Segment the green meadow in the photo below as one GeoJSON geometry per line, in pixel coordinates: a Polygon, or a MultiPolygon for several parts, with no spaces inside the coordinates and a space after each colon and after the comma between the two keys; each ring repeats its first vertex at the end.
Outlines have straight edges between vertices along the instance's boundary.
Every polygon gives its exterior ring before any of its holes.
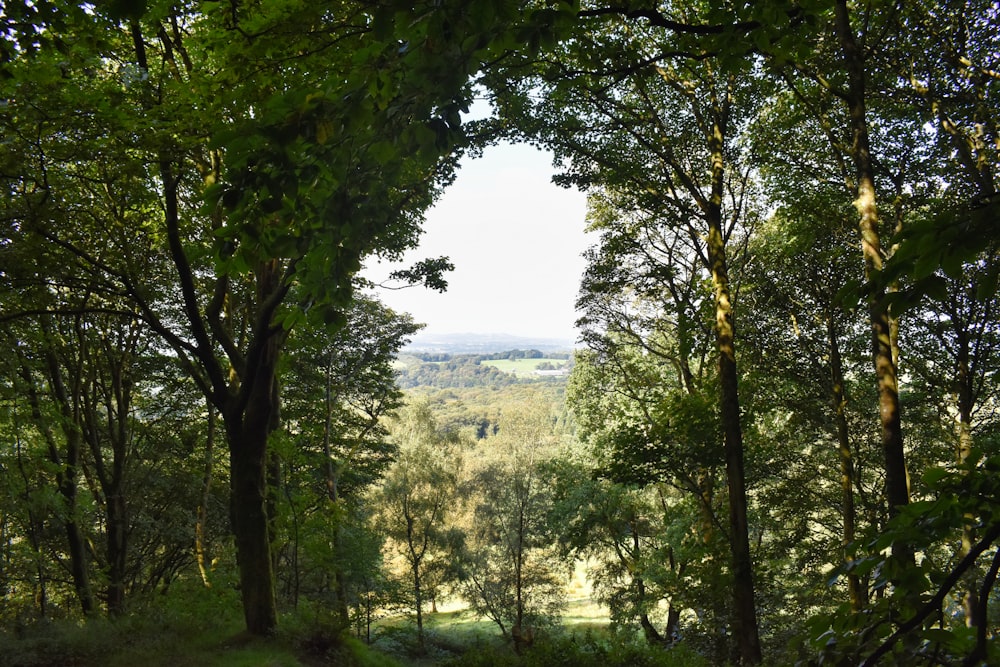
{"type": "Polygon", "coordinates": [[[564,359],[551,359],[545,358],[539,359],[516,359],[486,360],[480,361],[481,365],[487,365],[492,366],[504,372],[513,374],[522,379],[535,376],[539,365],[546,362],[556,368],[565,367],[568,362],[564,359]]]}

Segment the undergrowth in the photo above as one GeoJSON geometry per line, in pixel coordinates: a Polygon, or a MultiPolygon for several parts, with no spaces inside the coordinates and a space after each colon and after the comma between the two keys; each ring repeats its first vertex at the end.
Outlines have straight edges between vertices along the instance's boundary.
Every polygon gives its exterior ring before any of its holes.
{"type": "Polygon", "coordinates": [[[322,616],[307,609],[283,616],[277,633],[270,638],[253,637],[244,631],[238,596],[234,590],[205,589],[198,584],[133,605],[131,613],[116,619],[97,617],[86,619],[43,619],[0,630],[0,663],[6,667],[209,667],[313,667],[319,665],[335,665],[347,667],[392,667],[398,664],[390,658],[371,651],[360,642],[329,631],[322,616]]]}
{"type": "Polygon", "coordinates": [[[398,667],[402,666],[493,667],[697,667],[708,664],[696,653],[681,646],[670,649],[652,647],[638,640],[589,629],[552,629],[538,636],[535,645],[519,655],[488,625],[461,614],[443,614],[428,624],[423,649],[419,647],[412,627],[406,622],[381,626],[373,647],[337,631],[327,611],[306,606],[282,616],[278,632],[271,638],[252,637],[244,631],[238,594],[230,589],[205,589],[195,582],[149,600],[134,603],[130,613],[116,619],[44,619],[0,628],[0,663],[6,667],[252,667],[398,667]]]}
{"type": "Polygon", "coordinates": [[[682,645],[669,648],[651,645],[638,639],[626,638],[618,635],[606,636],[588,631],[582,633],[557,631],[546,635],[519,655],[508,646],[484,645],[475,650],[471,650],[444,664],[448,667],[708,667],[703,657],[682,645]]]}

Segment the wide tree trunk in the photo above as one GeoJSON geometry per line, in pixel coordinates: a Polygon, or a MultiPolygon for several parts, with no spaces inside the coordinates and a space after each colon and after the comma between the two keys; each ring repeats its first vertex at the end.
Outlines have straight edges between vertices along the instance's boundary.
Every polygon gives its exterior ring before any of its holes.
{"type": "Polygon", "coordinates": [[[248,429],[240,429],[230,433],[231,503],[232,530],[235,538],[241,591],[247,630],[256,635],[270,634],[277,625],[276,602],[274,592],[273,575],[265,491],[266,430],[256,433],[248,429]]]}
{"type": "Polygon", "coordinates": [[[241,412],[238,400],[224,413],[230,454],[231,482],[231,518],[236,547],[242,597],[247,630],[254,635],[270,635],[277,627],[277,616],[269,525],[267,487],[268,437],[278,420],[278,404],[276,369],[280,346],[279,337],[275,333],[262,344],[253,361],[253,377],[243,380],[250,383],[245,407],[241,412]]]}

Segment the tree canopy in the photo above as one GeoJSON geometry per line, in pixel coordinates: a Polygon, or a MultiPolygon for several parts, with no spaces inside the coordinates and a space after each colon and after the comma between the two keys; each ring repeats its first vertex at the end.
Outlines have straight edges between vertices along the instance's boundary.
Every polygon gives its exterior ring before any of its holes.
{"type": "MultiPolygon", "coordinates": [[[[0,9],[0,334],[8,352],[1,361],[0,621],[59,613],[126,618],[133,602],[194,572],[202,585],[238,588],[247,631],[272,636],[282,608],[319,604],[338,634],[403,606],[415,612],[421,653],[425,603],[462,596],[525,653],[562,607],[560,575],[586,560],[593,592],[617,629],[634,629],[656,650],[688,645],[710,662],[987,664],[996,660],[998,369],[1000,17],[993,1],[772,0],[750,3],[453,0],[355,2],[118,0],[104,3],[14,1],[0,9]],[[516,377],[491,364],[499,356],[395,360],[419,324],[382,306],[359,270],[371,258],[397,258],[418,245],[424,213],[454,178],[461,157],[502,139],[533,142],[554,152],[557,183],[586,191],[591,239],[578,301],[582,350],[554,364],[535,350],[504,355],[571,370],[570,379],[516,377]],[[492,104],[488,118],[467,121],[474,95],[492,104]]],[[[395,275],[406,282],[444,290],[448,258],[427,258],[395,275]]]]}

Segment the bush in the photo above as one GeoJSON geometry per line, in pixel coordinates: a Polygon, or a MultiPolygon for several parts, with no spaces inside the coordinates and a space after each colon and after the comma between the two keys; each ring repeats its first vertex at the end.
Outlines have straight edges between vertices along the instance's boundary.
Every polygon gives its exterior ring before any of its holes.
{"type": "MultiPolygon", "coordinates": [[[[17,626],[16,631],[0,630],[0,660],[5,667],[85,667],[97,665],[114,667],[139,664],[148,667],[160,665],[180,666],[205,664],[205,654],[210,654],[214,664],[230,664],[241,657],[225,643],[243,628],[238,593],[225,587],[206,589],[197,581],[189,584],[179,583],[166,595],[153,595],[148,600],[133,599],[130,613],[114,620],[103,617],[53,620],[43,619],[17,626]]],[[[280,647],[265,647],[268,652],[280,651],[280,647]]],[[[293,664],[287,661],[268,664],[293,664]]]]}
{"type": "Polygon", "coordinates": [[[636,640],[618,637],[598,638],[588,631],[581,635],[560,633],[540,637],[535,644],[521,655],[517,655],[509,646],[501,647],[481,646],[445,664],[449,667],[700,667],[708,664],[703,657],[682,644],[669,648],[658,647],[636,640]]]}

